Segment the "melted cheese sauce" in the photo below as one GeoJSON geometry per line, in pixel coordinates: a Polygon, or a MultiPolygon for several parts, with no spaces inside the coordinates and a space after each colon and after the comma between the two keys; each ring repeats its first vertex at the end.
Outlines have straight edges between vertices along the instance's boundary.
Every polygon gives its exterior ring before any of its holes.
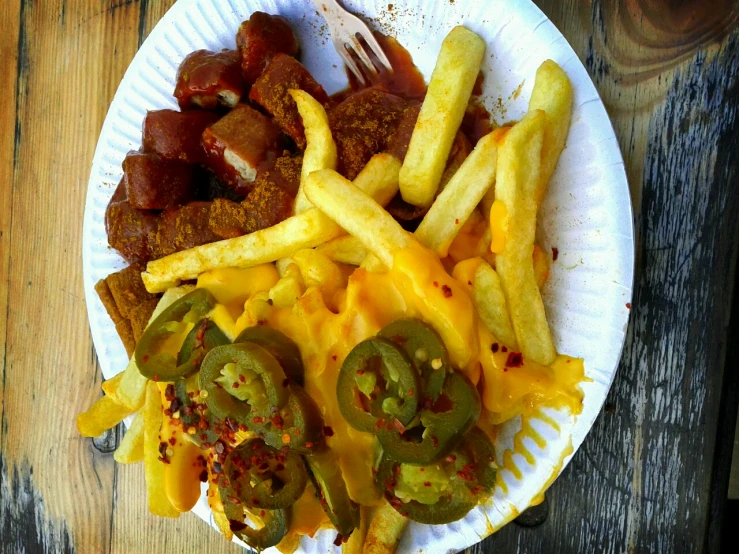
{"type": "MultiPolygon", "coordinates": [[[[343,360],[356,344],[375,335],[383,326],[400,317],[418,317],[430,323],[440,334],[448,350],[452,363],[478,385],[484,408],[479,426],[494,439],[495,425],[519,414],[525,414],[544,404],[556,407],[565,407],[578,414],[582,406],[582,394],[576,385],[584,379],[582,360],[560,355],[550,368],[527,361],[510,368],[509,355],[479,319],[464,276],[475,268],[474,264],[452,277],[435,254],[421,247],[399,251],[394,258],[393,268],[385,273],[374,273],[358,268],[346,279],[346,271],[325,270],[298,282],[294,271],[284,271],[282,280],[272,264],[246,269],[215,270],[200,276],[197,286],[209,289],[219,303],[209,316],[231,339],[246,327],[263,323],[283,332],[299,345],[305,366],[305,388],[320,408],[326,425],[332,428],[333,436],[327,438],[327,445],[336,454],[351,498],[360,505],[375,506],[381,501],[381,494],[374,484],[372,469],[378,452],[374,435],[355,430],[342,418],[336,397],[336,384],[343,360]],[[272,301],[285,288],[299,291],[290,297],[272,301]]],[[[323,514],[316,502],[301,497],[292,531],[302,534],[311,534],[327,522],[314,514],[323,514]]],[[[312,251],[313,263],[337,265],[312,251]]],[[[512,460],[503,460],[503,466],[517,472],[512,460]]]]}

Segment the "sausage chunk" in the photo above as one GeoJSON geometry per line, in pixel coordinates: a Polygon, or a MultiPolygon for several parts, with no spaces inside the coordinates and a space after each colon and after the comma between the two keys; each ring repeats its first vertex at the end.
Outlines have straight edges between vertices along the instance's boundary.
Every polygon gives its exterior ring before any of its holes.
{"type": "Polygon", "coordinates": [[[183,61],[178,69],[176,86],[174,94],[181,108],[185,109],[195,106],[210,110],[215,109],[219,103],[229,107],[235,106],[246,91],[246,86],[241,71],[241,53],[235,50],[226,50],[217,53],[206,50],[198,50],[188,55],[183,61]]]}
{"type": "Polygon", "coordinates": [[[278,140],[281,135],[279,127],[271,120],[251,107],[239,104],[224,117],[204,131],[202,139],[207,158],[206,165],[225,183],[238,193],[244,195],[253,188],[252,184],[256,177],[259,164],[275,157],[278,140]]]}
{"type": "Polygon", "coordinates": [[[329,112],[329,123],[337,148],[340,170],[347,179],[353,180],[373,155],[385,151],[389,140],[395,132],[403,117],[406,106],[406,101],[379,88],[369,88],[350,96],[329,112]]]}
{"type": "Polygon", "coordinates": [[[208,225],[211,202],[192,202],[184,206],[166,211],[162,215],[156,235],[156,257],[161,257],[197,246],[220,240],[218,236],[211,232],[208,225]]]}
{"type": "Polygon", "coordinates": [[[294,57],[299,51],[299,43],[287,22],[280,17],[257,11],[252,14],[250,18],[242,23],[237,33],[236,40],[237,46],[241,53],[242,59],[241,66],[244,79],[248,85],[253,84],[262,73],[274,56],[280,52],[294,57]]]}
{"type": "Polygon", "coordinates": [[[151,153],[129,152],[123,163],[124,177],[128,201],[133,208],[162,210],[185,203],[191,198],[193,191],[192,169],[190,165],[178,160],[167,160],[156,154],[151,153]]]}
{"type": "Polygon", "coordinates": [[[147,153],[154,153],[168,160],[178,160],[192,164],[203,164],[205,160],[205,152],[202,146],[201,139],[203,133],[206,128],[216,123],[220,116],[212,112],[197,110],[192,110],[181,112],[165,109],[163,110],[149,111],[146,116],[143,127],[143,150],[147,153]]]}
{"type": "Polygon", "coordinates": [[[116,250],[131,264],[144,264],[154,257],[151,248],[155,243],[155,236],[159,221],[159,216],[152,212],[135,208],[127,200],[110,204],[106,213],[106,229],[110,246],[116,250]]]}
{"type": "Polygon", "coordinates": [[[295,59],[285,54],[277,54],[254,84],[249,94],[249,98],[264,108],[275,120],[286,134],[290,136],[301,150],[305,149],[306,143],[304,128],[295,102],[288,92],[291,89],[300,89],[307,92],[322,104],[328,103],[328,97],[322,86],[317,82],[303,65],[295,59]]]}

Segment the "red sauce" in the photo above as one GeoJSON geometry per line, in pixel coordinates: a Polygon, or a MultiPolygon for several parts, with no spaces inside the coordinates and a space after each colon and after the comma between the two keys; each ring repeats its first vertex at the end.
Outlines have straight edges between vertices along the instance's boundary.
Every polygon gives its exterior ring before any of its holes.
{"type": "MultiPolygon", "coordinates": [[[[422,74],[415,65],[409,52],[394,38],[375,31],[374,36],[381,46],[393,68],[392,72],[387,71],[373,54],[369,54],[375,65],[379,70],[378,75],[368,75],[362,72],[370,86],[382,85],[387,91],[409,100],[422,100],[425,96],[427,87],[422,74]]],[[[361,86],[354,74],[346,67],[349,84],[348,88],[333,95],[332,99],[339,102],[354,93],[367,87],[361,86]]]]}

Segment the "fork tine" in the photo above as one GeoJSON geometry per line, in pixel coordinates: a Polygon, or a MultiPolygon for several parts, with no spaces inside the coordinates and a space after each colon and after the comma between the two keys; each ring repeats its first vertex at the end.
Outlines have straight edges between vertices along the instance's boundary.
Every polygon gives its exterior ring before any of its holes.
{"type": "Polygon", "coordinates": [[[376,75],[378,72],[372,61],[365,50],[365,49],[361,42],[356,35],[352,37],[352,45],[355,53],[360,59],[364,65],[366,70],[373,75],[376,75]]]}
{"type": "Polygon", "coordinates": [[[369,30],[365,33],[360,34],[364,40],[373,53],[383,65],[387,71],[392,72],[393,70],[392,66],[389,60],[386,56],[381,46],[369,30]]]}
{"type": "Polygon", "coordinates": [[[344,44],[338,40],[334,40],[334,47],[347,66],[358,80],[361,86],[365,86],[365,80],[364,76],[344,44]]]}

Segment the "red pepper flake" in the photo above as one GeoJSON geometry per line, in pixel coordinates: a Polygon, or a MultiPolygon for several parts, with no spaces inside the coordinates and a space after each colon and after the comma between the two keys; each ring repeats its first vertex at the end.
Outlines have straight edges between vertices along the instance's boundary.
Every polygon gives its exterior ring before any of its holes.
{"type": "Polygon", "coordinates": [[[174,446],[176,443],[176,439],[175,437],[171,437],[168,442],[169,442],[170,445],[174,446]]]}
{"type": "Polygon", "coordinates": [[[558,248],[554,247],[552,247],[552,258],[553,262],[556,262],[558,258],[559,254],[559,252],[558,248]]]}
{"type": "Polygon", "coordinates": [[[502,346],[501,348],[501,352],[505,353],[509,351],[508,350],[506,346],[502,346]]]}
{"type": "Polygon", "coordinates": [[[459,219],[457,218],[455,218],[455,225],[458,225],[459,223],[459,219]]]}
{"type": "Polygon", "coordinates": [[[273,298],[272,300],[271,298],[267,300],[267,303],[271,306],[273,306],[274,302],[273,303],[273,298]]]}
{"type": "Polygon", "coordinates": [[[357,375],[362,375],[366,372],[362,369],[356,371],[357,375]]]}
{"type": "Polygon", "coordinates": [[[467,284],[470,286],[472,286],[472,282],[469,280],[468,279],[467,284]]]}
{"type": "Polygon", "coordinates": [[[498,343],[493,343],[491,346],[491,350],[493,353],[497,353],[498,352],[500,347],[498,343]]]}
{"type": "Polygon", "coordinates": [[[409,397],[413,397],[414,393],[414,389],[409,389],[408,394],[409,397]]]}
{"type": "Polygon", "coordinates": [[[165,393],[165,399],[171,402],[175,399],[175,390],[174,385],[170,383],[166,386],[165,393]]]}
{"type": "Polygon", "coordinates": [[[424,467],[420,467],[419,470],[421,472],[425,472],[425,468],[424,467]]]}
{"type": "Polygon", "coordinates": [[[453,294],[451,288],[447,285],[443,285],[442,287],[442,291],[445,298],[448,298],[452,296],[453,294]]]}
{"type": "Polygon", "coordinates": [[[168,464],[172,463],[166,458],[162,457],[158,457],[158,460],[163,463],[168,464]]]}
{"type": "Polygon", "coordinates": [[[432,444],[434,448],[437,448],[439,444],[439,440],[438,439],[435,435],[431,435],[432,444]]]}
{"type": "Polygon", "coordinates": [[[438,288],[439,287],[439,283],[436,281],[434,281],[433,284],[433,286],[438,288]]]}
{"type": "Polygon", "coordinates": [[[625,305],[628,310],[631,310],[632,306],[631,303],[626,303],[626,305],[625,305]]]}
{"type": "Polygon", "coordinates": [[[166,456],[167,444],[166,442],[160,442],[158,449],[159,454],[163,457],[165,457],[166,456]]]}
{"type": "Polygon", "coordinates": [[[449,455],[444,459],[449,463],[454,463],[456,460],[456,456],[452,454],[450,455],[449,455]]]}
{"type": "Polygon", "coordinates": [[[245,383],[245,376],[243,374],[239,374],[238,378],[241,383],[245,383]]]}
{"type": "Polygon", "coordinates": [[[384,419],[379,419],[375,424],[375,428],[378,429],[379,429],[385,426],[386,420],[384,419]]]}
{"type": "Polygon", "coordinates": [[[312,448],[314,446],[313,442],[306,442],[305,445],[306,448],[312,448]]]}
{"type": "Polygon", "coordinates": [[[148,362],[149,358],[149,355],[145,355],[142,357],[142,361],[145,363],[148,362]]]}
{"type": "Polygon", "coordinates": [[[172,412],[171,409],[168,408],[163,410],[164,415],[170,417],[172,416],[172,412]]]}
{"type": "Polygon", "coordinates": [[[271,418],[271,423],[277,427],[279,429],[283,429],[284,423],[283,418],[279,415],[275,415],[275,416],[271,418]]]}
{"type": "Polygon", "coordinates": [[[429,487],[431,486],[431,482],[427,481],[423,483],[425,487],[429,487]]]}
{"type": "Polygon", "coordinates": [[[234,382],[232,386],[234,388],[239,388],[240,384],[238,382],[234,382]]]}
{"type": "Polygon", "coordinates": [[[265,417],[261,416],[256,416],[252,418],[253,422],[254,423],[259,424],[264,422],[265,421],[265,417]]]}
{"type": "Polygon", "coordinates": [[[520,368],[523,364],[523,358],[522,353],[518,352],[511,352],[508,356],[506,363],[506,367],[515,368],[520,368]]]}
{"type": "Polygon", "coordinates": [[[334,433],[333,429],[329,426],[324,426],[323,431],[324,436],[328,437],[332,437],[334,434],[334,433]]]}
{"type": "Polygon", "coordinates": [[[208,478],[208,474],[206,470],[203,470],[200,474],[199,476],[199,480],[202,482],[207,482],[208,478]]]}
{"type": "Polygon", "coordinates": [[[260,511],[260,516],[263,517],[265,517],[266,513],[265,509],[260,511]]]}
{"type": "Polygon", "coordinates": [[[229,520],[229,526],[231,531],[235,533],[240,532],[247,528],[247,526],[245,523],[234,520],[229,520]]]}
{"type": "Polygon", "coordinates": [[[332,355],[332,360],[335,361],[337,360],[337,355],[332,355]]]}
{"type": "Polygon", "coordinates": [[[153,375],[152,379],[154,382],[158,382],[159,380],[159,376],[155,374],[156,375],[153,375]]]}

